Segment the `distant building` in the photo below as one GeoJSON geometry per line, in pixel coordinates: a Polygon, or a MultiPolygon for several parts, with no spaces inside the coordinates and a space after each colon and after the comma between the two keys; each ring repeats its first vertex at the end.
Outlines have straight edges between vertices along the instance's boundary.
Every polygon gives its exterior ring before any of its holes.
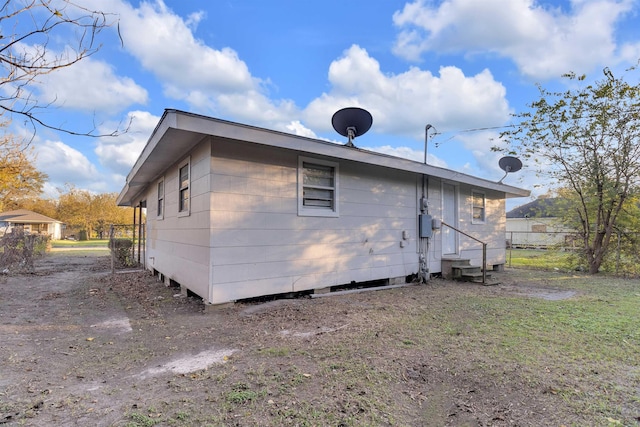
{"type": "Polygon", "coordinates": [[[539,198],[531,202],[517,207],[506,213],[506,234],[507,246],[525,248],[544,248],[556,246],[572,246],[574,239],[575,232],[562,224],[560,219],[557,215],[560,198],[539,198]]]}
{"type": "Polygon", "coordinates": [[[21,227],[25,233],[46,235],[50,236],[52,240],[60,240],[62,236],[61,230],[62,228],[62,222],[57,220],[35,212],[23,209],[8,211],[0,213],[0,236],[12,232],[16,227],[21,227]]]}

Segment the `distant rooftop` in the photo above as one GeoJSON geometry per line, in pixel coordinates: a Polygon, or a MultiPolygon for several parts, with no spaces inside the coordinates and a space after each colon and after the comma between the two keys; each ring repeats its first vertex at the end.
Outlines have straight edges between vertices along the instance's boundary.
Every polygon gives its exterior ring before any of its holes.
{"type": "Polygon", "coordinates": [[[62,223],[60,221],[32,211],[24,209],[17,209],[19,210],[7,211],[0,213],[0,221],[15,223],[62,223]]]}
{"type": "Polygon", "coordinates": [[[555,217],[558,215],[554,213],[558,209],[558,205],[560,200],[559,198],[539,198],[524,205],[517,207],[506,213],[506,218],[544,218],[555,217]]]}

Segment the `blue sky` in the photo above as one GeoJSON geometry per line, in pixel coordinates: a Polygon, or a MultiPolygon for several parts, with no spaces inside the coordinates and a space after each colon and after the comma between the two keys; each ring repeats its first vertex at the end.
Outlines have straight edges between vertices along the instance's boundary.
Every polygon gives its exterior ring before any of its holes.
{"type": "MultiPolygon", "coordinates": [[[[55,100],[55,107],[46,112],[49,123],[83,131],[97,124],[99,130],[108,133],[132,118],[130,131],[118,137],[85,138],[39,128],[34,141],[38,167],[49,175],[47,195],[67,183],[96,192],[119,192],[129,171],[165,108],[175,108],[247,124],[341,142],[345,140],[331,128],[331,115],[342,107],[357,106],[371,111],[374,121],[371,131],[355,140],[357,146],[422,161],[425,124],[431,124],[437,132],[429,141],[429,163],[493,180],[503,177],[497,163],[500,155],[490,151],[501,129],[467,132],[471,129],[500,127],[513,123],[512,113],[522,112],[538,95],[536,82],[548,88],[566,89],[560,76],[570,70],[599,79],[603,67],[610,67],[618,76],[640,59],[640,4],[633,0],[587,0],[559,1],[509,0],[382,1],[360,0],[337,1],[261,0],[178,1],[76,0],[79,5],[111,13],[111,19],[118,21],[122,44],[114,26],[99,35],[101,51],[68,69],[41,78],[29,89],[42,101],[55,100]]],[[[544,183],[529,171],[508,177],[504,182],[544,193],[544,183]]],[[[71,35],[60,33],[48,46],[51,51],[62,52],[71,35]]],[[[16,119],[12,131],[22,132],[16,119]]]]}

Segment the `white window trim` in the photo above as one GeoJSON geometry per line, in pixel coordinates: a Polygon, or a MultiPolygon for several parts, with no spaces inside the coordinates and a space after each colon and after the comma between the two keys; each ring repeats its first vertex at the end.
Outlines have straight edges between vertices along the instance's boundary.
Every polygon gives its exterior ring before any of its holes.
{"type": "Polygon", "coordinates": [[[165,200],[166,190],[166,185],[164,177],[162,177],[157,181],[156,186],[156,191],[157,191],[159,184],[162,183],[162,187],[163,193],[162,195],[158,194],[157,193],[157,197],[156,201],[158,202],[162,199],[162,211],[160,215],[157,214],[158,213],[157,211],[158,205],[156,204],[156,216],[158,220],[160,220],[164,219],[165,212],[166,206],[165,200]]]}
{"type": "Polygon", "coordinates": [[[475,190],[471,190],[471,220],[472,224],[485,224],[487,215],[487,202],[486,195],[483,191],[475,190]],[[476,219],[474,216],[474,208],[475,210],[474,197],[476,195],[482,195],[483,207],[482,205],[483,211],[483,219],[476,219]]]}
{"type": "Polygon", "coordinates": [[[177,170],[177,206],[178,210],[177,217],[183,217],[190,216],[191,207],[192,203],[192,174],[190,158],[189,156],[188,158],[179,163],[177,170]],[[180,170],[187,165],[188,168],[188,184],[187,188],[189,189],[189,201],[187,209],[183,211],[180,211],[180,195],[182,189],[180,185],[180,170]]]}
{"type": "Polygon", "coordinates": [[[331,217],[339,217],[339,164],[336,162],[307,157],[299,156],[298,161],[298,180],[297,184],[298,204],[298,216],[331,217]],[[334,204],[333,209],[307,207],[303,205],[304,183],[304,172],[303,163],[305,162],[334,168],[334,204]]]}

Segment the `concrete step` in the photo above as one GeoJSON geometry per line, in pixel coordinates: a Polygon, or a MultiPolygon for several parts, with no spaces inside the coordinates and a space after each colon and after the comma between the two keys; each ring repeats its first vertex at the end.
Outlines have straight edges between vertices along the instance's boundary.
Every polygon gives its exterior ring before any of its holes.
{"type": "Polygon", "coordinates": [[[491,273],[486,273],[485,277],[485,281],[483,284],[483,275],[481,271],[479,272],[469,273],[461,276],[460,280],[472,283],[482,284],[486,286],[498,285],[500,282],[497,280],[493,279],[491,273]]]}
{"type": "Polygon", "coordinates": [[[459,280],[466,276],[472,275],[476,273],[481,273],[481,268],[477,266],[465,265],[463,266],[452,266],[452,278],[455,280],[459,280]]]}
{"type": "Polygon", "coordinates": [[[470,266],[470,260],[468,259],[458,259],[454,260],[450,260],[452,268],[453,267],[461,267],[470,266]]]}

